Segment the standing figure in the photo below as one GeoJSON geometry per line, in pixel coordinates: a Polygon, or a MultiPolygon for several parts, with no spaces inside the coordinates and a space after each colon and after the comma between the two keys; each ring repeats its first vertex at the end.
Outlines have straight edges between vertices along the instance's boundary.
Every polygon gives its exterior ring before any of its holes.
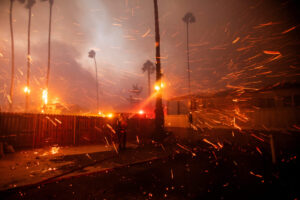
{"type": "Polygon", "coordinates": [[[127,135],[126,131],[127,127],[128,123],[127,125],[127,120],[125,116],[123,115],[125,114],[120,114],[118,118],[116,124],[117,122],[116,126],[116,130],[119,142],[119,150],[125,150],[126,148],[126,133],[127,135]]]}

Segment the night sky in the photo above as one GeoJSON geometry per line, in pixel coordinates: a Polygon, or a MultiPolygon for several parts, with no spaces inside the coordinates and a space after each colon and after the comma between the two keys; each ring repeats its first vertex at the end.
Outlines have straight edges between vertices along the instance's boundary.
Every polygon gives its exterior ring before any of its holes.
{"type": "MultiPolygon", "coordinates": [[[[196,18],[196,22],[189,25],[191,83],[193,93],[221,90],[234,87],[256,89],[282,82],[296,81],[300,74],[299,48],[300,44],[299,21],[299,2],[292,0],[282,1],[276,0],[158,0],[160,26],[162,67],[166,88],[163,95],[167,98],[187,94],[186,43],[186,24],[181,20],[185,13],[192,12],[196,18]]],[[[147,77],[141,69],[146,60],[155,61],[154,16],[153,1],[149,0],[54,0],[52,24],[52,49],[49,91],[49,102],[58,101],[66,105],[78,105],[91,111],[96,108],[95,79],[94,61],[88,57],[88,51],[95,49],[98,66],[98,76],[100,88],[100,104],[103,110],[116,111],[130,109],[130,105],[127,99],[130,95],[129,91],[134,83],[143,86],[142,98],[147,98],[147,77]]],[[[31,43],[32,60],[30,85],[31,91],[31,106],[38,108],[42,103],[42,91],[45,87],[47,63],[48,24],[49,16],[49,3],[37,1],[32,10],[31,43]]],[[[14,103],[15,111],[22,111],[25,101],[24,88],[26,83],[27,30],[28,12],[24,5],[15,0],[13,12],[15,47],[15,72],[14,103]]],[[[8,110],[8,98],[10,86],[11,61],[9,15],[9,0],[0,0],[0,105],[2,110],[8,110]]],[[[152,74],[152,83],[156,77],[152,74]]]]}

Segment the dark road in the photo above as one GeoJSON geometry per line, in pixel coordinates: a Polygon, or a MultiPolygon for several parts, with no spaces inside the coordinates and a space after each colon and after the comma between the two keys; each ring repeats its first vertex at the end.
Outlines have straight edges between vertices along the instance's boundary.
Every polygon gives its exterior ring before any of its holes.
{"type": "MultiPolygon", "coordinates": [[[[5,199],[297,199],[299,195],[297,179],[299,176],[297,169],[300,166],[292,156],[289,160],[281,163],[275,166],[271,165],[270,155],[262,156],[250,148],[241,147],[227,144],[219,151],[209,148],[206,143],[201,143],[196,145],[189,144],[189,147],[193,149],[194,156],[189,152],[174,148],[174,152],[167,158],[155,160],[91,174],[64,179],[41,185],[34,185],[2,192],[1,196],[5,199]]],[[[262,153],[267,153],[262,150],[262,153]]]]}

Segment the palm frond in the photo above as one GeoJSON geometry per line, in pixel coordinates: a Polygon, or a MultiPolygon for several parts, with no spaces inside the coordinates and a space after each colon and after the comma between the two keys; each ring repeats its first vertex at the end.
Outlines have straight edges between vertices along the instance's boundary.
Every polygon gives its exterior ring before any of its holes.
{"type": "Polygon", "coordinates": [[[194,15],[192,14],[194,13],[189,12],[187,13],[186,13],[184,17],[181,19],[186,23],[194,23],[196,20],[194,15]]]}
{"type": "Polygon", "coordinates": [[[88,57],[93,58],[95,57],[96,53],[94,50],[90,50],[88,53],[88,57]]]}
{"type": "Polygon", "coordinates": [[[155,69],[154,66],[154,64],[149,60],[147,60],[143,65],[143,69],[142,67],[143,72],[145,72],[149,70],[151,74],[152,73],[153,73],[155,69]]]}

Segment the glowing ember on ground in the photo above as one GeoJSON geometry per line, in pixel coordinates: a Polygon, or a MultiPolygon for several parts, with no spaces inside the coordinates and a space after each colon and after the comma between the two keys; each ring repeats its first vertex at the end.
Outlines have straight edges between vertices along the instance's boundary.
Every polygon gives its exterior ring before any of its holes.
{"type": "Polygon", "coordinates": [[[57,154],[60,148],[61,147],[52,147],[51,150],[51,154],[57,154]]]}

